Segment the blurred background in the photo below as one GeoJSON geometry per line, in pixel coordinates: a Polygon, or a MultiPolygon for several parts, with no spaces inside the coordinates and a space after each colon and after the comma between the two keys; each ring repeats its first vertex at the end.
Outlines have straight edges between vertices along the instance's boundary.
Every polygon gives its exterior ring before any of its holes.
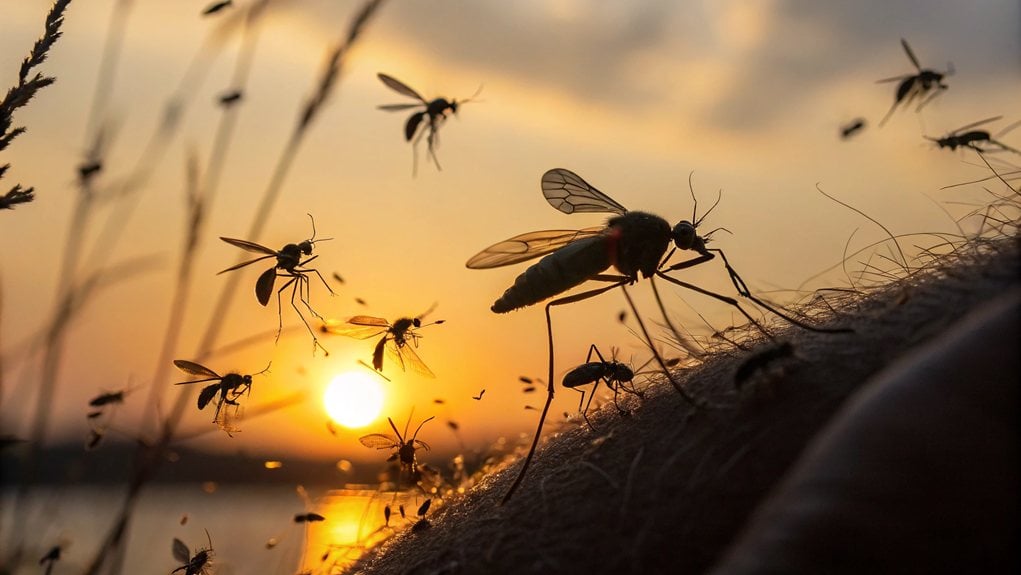
{"type": "MultiPolygon", "coordinates": [[[[311,303],[322,315],[342,320],[360,313],[392,320],[433,310],[424,320],[446,320],[422,329],[418,354],[437,376],[432,380],[386,363],[383,410],[361,429],[329,428],[322,396],[335,375],[366,370],[375,341],[320,335],[329,355],[313,351],[311,339],[284,298],[284,333],[276,344],[277,306],[261,307],[251,293],[263,263],[246,268],[228,314],[212,318],[214,301],[241,251],[217,238],[244,236],[305,101],[314,92],[327,54],[344,37],[358,3],[320,0],[271,1],[251,33],[242,1],[212,16],[199,16],[209,2],[74,0],[68,11],[63,35],[40,70],[58,79],[15,117],[28,130],[0,158],[12,166],[4,182],[35,186],[37,200],[0,215],[2,433],[26,437],[40,380],[40,335],[54,316],[62,261],[77,194],[77,171],[99,127],[105,135],[105,154],[96,185],[109,187],[131,174],[172,101],[180,104],[180,122],[144,184],[125,198],[97,201],[95,223],[83,240],[84,261],[103,261],[124,276],[92,296],[68,329],[45,441],[49,445],[86,440],[88,400],[103,392],[132,389],[115,416],[122,438],[150,434],[188,376],[172,368],[166,380],[154,381],[187,224],[187,163],[194,156],[203,170],[217,147],[214,140],[244,38],[254,38],[250,77],[237,109],[236,132],[197,248],[194,278],[175,358],[192,360],[209,322],[221,324],[216,347],[254,339],[199,362],[220,373],[271,370],[253,380],[247,411],[301,393],[302,402],[241,422],[239,434],[204,433],[185,443],[188,448],[277,459],[383,459],[355,441],[360,434],[388,431],[387,415],[399,423],[437,416],[419,435],[439,451],[482,449],[499,438],[532,434],[543,393],[525,394],[519,376],[546,378],[546,340],[541,305],[497,316],[488,309],[527,265],[480,271],[465,269],[465,260],[490,244],[530,230],[596,227],[606,220],[598,214],[565,215],[551,208],[540,195],[539,178],[549,168],[569,168],[630,209],[649,211],[674,222],[692,217],[691,172],[700,214],[723,194],[701,231],[726,226],[712,238],[755,292],[772,301],[791,302],[819,287],[848,284],[838,265],[849,241],[850,252],[885,237],[879,228],[816,192],[816,185],[879,220],[894,233],[959,232],[954,219],[984,201],[981,186],[942,187],[990,175],[973,152],[940,150],[923,136],[937,137],[976,120],[1003,115],[988,127],[994,133],[1021,118],[1021,10],[1015,0],[821,3],[796,1],[718,2],[635,1],[386,2],[345,59],[337,89],[304,138],[259,242],[273,248],[311,238],[310,213],[317,232],[314,264],[339,295],[332,298],[318,280],[311,283],[311,303]],[[419,144],[417,176],[412,173],[413,148],[402,136],[407,113],[381,111],[377,105],[410,102],[378,81],[379,71],[401,80],[429,99],[477,97],[441,126],[438,171],[419,144]],[[877,80],[916,72],[900,45],[907,39],[923,67],[946,72],[950,88],[921,110],[900,106],[884,127],[876,126],[893,104],[897,84],[877,80]],[[94,104],[108,32],[120,20],[125,28],[107,101],[94,104]],[[839,130],[859,117],[865,129],[844,140],[839,130]],[[160,411],[143,410],[144,398],[155,385],[160,411]],[[459,437],[444,422],[459,423],[459,437]],[[99,232],[108,224],[117,238],[99,232]]],[[[554,310],[558,382],[567,369],[583,362],[590,343],[639,364],[649,356],[642,342],[616,316],[627,306],[619,291],[554,310]]],[[[13,85],[19,63],[40,33],[49,2],[1,1],[0,80],[13,85]]],[[[705,336],[739,321],[732,307],[664,284],[666,303],[685,330],[705,336]]],[[[684,280],[732,296],[734,291],[719,261],[682,272],[684,280]]],[[[188,405],[182,435],[211,430],[211,414],[188,405]]],[[[657,319],[646,281],[633,289],[646,318],[657,319]]],[[[577,395],[559,392],[550,418],[576,409],[577,395]]],[[[1021,130],[1001,139],[1021,147],[1021,130]]]]}

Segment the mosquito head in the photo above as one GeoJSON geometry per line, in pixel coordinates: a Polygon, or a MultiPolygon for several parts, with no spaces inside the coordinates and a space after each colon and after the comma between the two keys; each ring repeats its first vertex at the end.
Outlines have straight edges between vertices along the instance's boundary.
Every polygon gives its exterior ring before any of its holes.
{"type": "Polygon", "coordinates": [[[671,233],[671,238],[678,249],[685,250],[692,250],[702,253],[705,249],[705,240],[697,234],[695,225],[688,221],[684,220],[674,226],[671,233]]]}
{"type": "Polygon", "coordinates": [[[630,366],[624,363],[614,361],[613,364],[613,368],[611,376],[609,379],[615,382],[630,382],[634,377],[634,372],[630,366]]]}
{"type": "Polygon", "coordinates": [[[422,323],[420,316],[412,319],[412,327],[417,328],[421,327],[422,323]]]}

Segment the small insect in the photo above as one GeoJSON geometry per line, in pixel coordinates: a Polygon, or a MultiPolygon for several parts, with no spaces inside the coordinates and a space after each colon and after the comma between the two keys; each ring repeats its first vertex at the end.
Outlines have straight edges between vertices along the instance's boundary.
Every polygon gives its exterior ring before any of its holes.
{"type": "Polygon", "coordinates": [[[89,180],[93,176],[102,171],[103,165],[101,161],[95,160],[91,160],[83,163],[78,166],[79,179],[84,182],[89,180]]]}
{"type": "Polygon", "coordinates": [[[907,41],[902,38],[901,43],[907,56],[917,71],[917,73],[897,76],[880,80],[876,83],[898,82],[894,103],[879,124],[881,128],[892,115],[895,110],[903,103],[905,107],[910,105],[916,99],[920,100],[915,112],[920,110],[949,86],[943,82],[944,77],[953,74],[953,69],[949,66],[947,72],[939,72],[929,69],[923,69],[907,41]]]}
{"type": "Polygon", "coordinates": [[[9,209],[13,210],[16,205],[31,202],[35,200],[34,192],[34,188],[23,188],[18,184],[8,192],[0,196],[0,209],[9,209]]]}
{"type": "Polygon", "coordinates": [[[753,354],[743,361],[735,372],[734,381],[735,387],[740,389],[755,373],[782,359],[794,356],[794,346],[789,342],[785,341],[765,348],[753,354]]]}
{"type": "MultiPolygon", "coordinates": [[[[974,122],[957,129],[940,138],[933,138],[926,136],[926,139],[935,143],[941,148],[948,148],[955,151],[958,147],[971,149],[979,153],[985,153],[993,151],[1009,151],[1021,155],[1021,151],[1006,145],[996,139],[986,130],[978,130],[972,129],[999,120],[1003,116],[997,116],[974,122]],[[995,148],[990,148],[986,146],[995,146],[995,148]]],[[[1016,127],[1017,122],[998,133],[997,137],[1016,127]]]]}
{"type": "Polygon", "coordinates": [[[94,407],[101,407],[112,404],[123,404],[125,396],[136,389],[138,387],[134,387],[113,392],[105,392],[92,398],[89,402],[89,406],[94,407]]]}
{"type": "Polygon", "coordinates": [[[186,575],[207,575],[207,568],[213,556],[213,550],[210,537],[208,531],[206,530],[207,539],[209,547],[197,550],[194,554],[191,554],[187,545],[179,539],[174,538],[172,546],[172,553],[174,558],[184,564],[171,572],[172,574],[181,571],[186,575]]]}
{"type": "Polygon", "coordinates": [[[243,96],[242,92],[238,90],[232,90],[222,93],[218,98],[218,102],[226,108],[231,106],[240,102],[243,96]]]}
{"type": "Polygon", "coordinates": [[[211,4],[202,11],[202,15],[206,16],[214,14],[226,8],[231,6],[233,4],[232,0],[220,0],[211,4]]]}
{"type": "MultiPolygon", "coordinates": [[[[212,381],[216,382],[203,388],[199,394],[197,404],[199,410],[203,409],[219,394],[214,415],[213,422],[229,434],[237,429],[233,427],[232,420],[239,417],[240,404],[238,400],[246,393],[250,393],[252,381],[252,375],[244,375],[232,372],[221,376],[212,370],[197,363],[185,360],[174,360],[174,365],[187,374],[204,377],[200,379],[175,383],[175,385],[184,385],[212,381]],[[223,409],[225,405],[234,407],[234,414],[228,414],[228,409],[223,409]]],[[[255,374],[256,376],[269,370],[269,366],[264,370],[255,374]]]]}
{"type": "Polygon", "coordinates": [[[317,513],[311,512],[306,513],[298,514],[294,515],[294,523],[304,523],[321,522],[325,520],[324,516],[317,513]]]}
{"type": "Polygon", "coordinates": [[[613,397],[614,405],[620,413],[625,413],[618,403],[618,395],[621,390],[638,395],[638,391],[628,385],[632,383],[636,374],[630,366],[616,360],[616,349],[612,355],[610,361],[606,361],[596,346],[591,344],[586,358],[586,362],[570,370],[563,378],[562,385],[567,388],[575,390],[581,394],[579,409],[591,430],[592,426],[587,416],[589,407],[601,381],[614,392],[613,397]],[[595,384],[589,395],[588,402],[585,404],[585,391],[577,388],[591,383],[595,384]],[[599,361],[593,361],[593,354],[597,357],[599,361]]]}
{"type": "Polygon", "coordinates": [[[401,471],[408,471],[414,482],[419,474],[416,451],[421,448],[430,451],[430,446],[425,442],[416,438],[423,425],[435,417],[428,417],[420,423],[414,434],[409,437],[408,432],[411,419],[410,415],[402,435],[389,416],[388,421],[395,435],[375,433],[362,436],[358,440],[366,447],[377,449],[391,449],[395,451],[388,457],[387,462],[398,461],[401,471]]]}
{"type": "Polygon", "coordinates": [[[429,509],[431,504],[432,499],[426,499],[426,501],[418,508],[417,513],[418,518],[411,528],[413,533],[418,533],[431,527],[431,523],[425,518],[425,516],[429,509]]]}
{"type": "Polygon", "coordinates": [[[392,323],[382,318],[362,315],[351,317],[345,324],[332,320],[327,320],[322,328],[326,332],[361,339],[366,339],[382,335],[374,348],[372,366],[378,372],[382,372],[384,351],[391,360],[405,370],[408,364],[415,372],[430,378],[435,377],[434,373],[424,364],[415,351],[418,346],[418,341],[422,336],[417,333],[418,329],[431,325],[443,324],[446,320],[437,320],[430,323],[423,323],[423,318],[434,309],[432,308],[413,318],[407,317],[399,318],[392,323]]]}
{"type": "Polygon", "coordinates": [[[417,171],[417,146],[422,137],[426,136],[428,151],[429,156],[438,170],[442,170],[437,158],[435,151],[438,146],[438,131],[448,117],[447,112],[456,115],[460,105],[470,102],[480,93],[481,87],[471,98],[459,101],[454,99],[437,98],[431,101],[425,100],[419,93],[402,82],[384,73],[377,73],[378,78],[388,87],[400,94],[415,99],[417,103],[379,105],[378,109],[389,111],[403,111],[421,107],[422,109],[412,114],[406,122],[404,132],[407,141],[413,141],[413,176],[417,171]],[[428,121],[423,124],[424,119],[428,121]]]}
{"type": "Polygon", "coordinates": [[[62,551],[61,545],[54,545],[39,561],[39,565],[45,565],[45,570],[44,575],[49,575],[52,573],[55,563],[60,560],[62,551]]]}
{"type": "Polygon", "coordinates": [[[862,131],[866,125],[866,120],[863,118],[857,118],[846,124],[840,127],[840,131],[841,139],[847,140],[862,131]]]}
{"type": "MultiPolygon", "coordinates": [[[[531,448],[516,479],[502,501],[507,501],[520,483],[535,451],[546,414],[553,398],[554,350],[550,311],[552,307],[581,301],[619,287],[623,292],[647,339],[651,341],[625,287],[647,277],[658,295],[653,278],[657,277],[731,305],[762,331],[768,333],[736,300],[672,277],[667,273],[694,267],[720,256],[733,284],[740,295],[793,324],[813,331],[843,331],[817,328],[804,323],[753,296],[721,250],[706,248],[712,235],[722,227],[699,236],[696,229],[717,204],[697,219],[697,200],[691,221],[684,220],[671,227],[665,219],[647,212],[630,211],[571,171],[556,167],[542,176],[541,185],[544,197],[556,209],[565,213],[612,213],[607,225],[579,230],[552,230],[524,233],[486,248],[468,260],[466,266],[471,269],[486,269],[509,265],[544,256],[518,276],[513,285],[490,307],[494,313],[504,313],[540,302],[569,290],[589,280],[605,282],[605,286],[552,300],[545,305],[549,375],[546,404],[541,413],[531,448]],[[695,252],[696,257],[668,266],[668,262],[677,250],[695,252]],[[611,266],[615,267],[619,274],[603,273],[611,266]]],[[[658,351],[650,344],[655,359],[676,390],[690,403],[698,404],[673,378],[658,351]]],[[[660,304],[660,312],[667,318],[666,310],[660,304]]],[[[689,177],[689,188],[694,199],[693,187],[689,177]]],[[[677,341],[686,341],[678,333],[677,341]]]]}
{"type": "Polygon", "coordinates": [[[332,238],[315,239],[316,232],[314,221],[309,213],[312,224],[312,237],[297,244],[287,244],[278,251],[250,241],[233,238],[221,237],[223,241],[246,251],[263,254],[262,256],[230,267],[218,272],[218,275],[241,268],[271,258],[276,258],[276,263],[260,275],[256,282],[255,293],[260,304],[267,307],[277,276],[288,279],[277,291],[279,325],[276,336],[278,340],[282,329],[281,293],[291,286],[291,304],[312,336],[314,346],[321,347],[311,327],[295,302],[295,294],[313,316],[323,319],[310,305],[310,285],[309,274],[315,274],[332,295],[336,295],[317,269],[304,267],[319,256],[312,255],[313,245],[320,241],[327,241],[332,238]]]}
{"type": "Polygon", "coordinates": [[[90,429],[85,442],[85,447],[86,451],[90,451],[96,448],[105,436],[105,428],[94,428],[96,427],[90,429]]]}
{"type": "Polygon", "coordinates": [[[481,400],[486,391],[487,390],[483,389],[475,396],[472,396],[472,399],[479,401],[481,400]]]}

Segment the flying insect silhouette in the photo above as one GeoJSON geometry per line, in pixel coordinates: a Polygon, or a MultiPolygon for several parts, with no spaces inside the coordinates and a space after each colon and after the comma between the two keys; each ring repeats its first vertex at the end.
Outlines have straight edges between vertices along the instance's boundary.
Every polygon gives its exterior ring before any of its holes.
{"type": "Polygon", "coordinates": [[[316,240],[314,219],[309,215],[312,225],[312,237],[297,244],[287,244],[278,251],[250,241],[220,236],[221,240],[246,251],[264,254],[260,257],[240,263],[220,271],[217,275],[242,268],[270,258],[276,258],[276,263],[260,275],[255,285],[255,293],[260,304],[267,307],[277,276],[288,279],[277,291],[278,309],[278,323],[277,340],[282,329],[281,293],[291,286],[291,304],[312,336],[314,345],[321,348],[311,327],[294,300],[296,292],[299,299],[314,317],[323,318],[310,306],[310,285],[309,274],[315,274],[332,295],[336,295],[317,269],[304,267],[319,256],[312,253],[314,243],[331,239],[327,238],[316,240]]]}
{"type": "Polygon", "coordinates": [[[895,95],[895,101],[883,119],[878,123],[881,128],[903,102],[906,108],[916,99],[920,101],[915,111],[919,111],[949,86],[943,82],[944,77],[953,74],[953,67],[949,66],[947,72],[939,72],[929,69],[923,69],[907,41],[902,38],[901,43],[907,56],[918,72],[914,74],[907,74],[879,80],[876,83],[899,82],[895,95]]]}
{"type": "MultiPolygon", "coordinates": [[[[202,389],[198,396],[197,405],[199,410],[204,409],[219,393],[213,420],[220,428],[230,434],[237,430],[232,421],[240,416],[241,405],[238,401],[243,395],[250,392],[252,381],[252,375],[244,375],[232,372],[221,376],[212,370],[197,363],[185,360],[173,360],[174,365],[187,374],[202,377],[194,380],[174,383],[177,385],[184,385],[212,381],[216,381],[202,389]],[[234,407],[232,414],[229,409],[224,409],[224,405],[234,407]]],[[[268,367],[255,375],[263,373],[270,368],[268,367]]]]}
{"type": "MultiPolygon", "coordinates": [[[[940,138],[925,137],[926,139],[935,143],[941,148],[948,148],[955,151],[958,147],[971,149],[979,153],[986,153],[996,151],[1009,151],[1017,154],[1021,154],[1019,150],[1006,145],[995,138],[986,130],[975,130],[974,128],[999,120],[1003,116],[996,116],[968,124],[951,132],[940,138]],[[993,145],[995,148],[988,147],[993,145]]],[[[996,135],[997,137],[1018,126],[1017,122],[1009,126],[996,135]]]]}
{"type": "Polygon", "coordinates": [[[480,93],[481,86],[472,97],[464,100],[437,98],[429,101],[422,97],[418,92],[402,82],[384,73],[377,73],[378,78],[388,87],[400,94],[415,99],[417,103],[393,104],[379,105],[378,109],[388,111],[402,111],[418,108],[423,108],[412,114],[408,119],[405,125],[404,132],[406,140],[412,142],[413,148],[413,176],[417,171],[417,148],[422,136],[426,137],[429,156],[438,170],[442,170],[435,151],[438,146],[438,131],[448,117],[448,111],[456,116],[460,105],[470,102],[480,93]]]}
{"type": "MultiPolygon", "coordinates": [[[[417,482],[419,471],[416,455],[418,449],[430,450],[430,446],[425,442],[416,438],[424,424],[433,419],[434,416],[424,419],[415,430],[414,434],[409,437],[408,432],[411,419],[410,415],[403,432],[403,436],[390,417],[386,418],[395,434],[388,434],[374,433],[361,436],[358,440],[366,447],[377,449],[394,449],[393,453],[388,457],[387,462],[397,461],[403,474],[406,470],[413,483],[417,482]]],[[[398,477],[398,491],[400,487],[400,477],[398,477]]]]}
{"type": "Polygon", "coordinates": [[[382,335],[374,348],[372,365],[377,372],[382,372],[384,351],[389,358],[404,370],[408,364],[417,373],[430,378],[435,377],[434,373],[424,364],[415,351],[418,346],[418,341],[422,336],[417,333],[418,328],[441,324],[446,320],[437,320],[430,323],[423,323],[423,318],[431,312],[433,307],[416,317],[402,317],[392,323],[382,318],[362,315],[351,317],[344,323],[333,320],[326,320],[321,330],[330,333],[360,339],[366,339],[382,335]]]}
{"type": "Polygon", "coordinates": [[[207,568],[213,556],[213,551],[208,531],[206,531],[209,547],[197,550],[194,554],[191,554],[187,545],[179,539],[173,538],[172,553],[175,559],[185,564],[171,571],[172,574],[181,571],[186,575],[205,575],[208,573],[207,568]]]}

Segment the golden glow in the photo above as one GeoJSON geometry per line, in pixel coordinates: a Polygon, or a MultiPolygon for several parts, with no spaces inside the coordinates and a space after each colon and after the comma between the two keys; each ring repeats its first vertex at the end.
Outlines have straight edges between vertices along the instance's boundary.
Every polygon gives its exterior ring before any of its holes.
{"type": "Polygon", "coordinates": [[[348,428],[355,428],[364,427],[378,418],[382,410],[384,399],[384,392],[378,380],[368,373],[356,371],[339,374],[335,377],[325,391],[323,399],[325,408],[332,420],[341,425],[348,428]]]}
{"type": "Polygon", "coordinates": [[[282,467],[283,463],[279,461],[273,460],[268,460],[264,462],[264,467],[267,469],[278,469],[282,467]]]}

